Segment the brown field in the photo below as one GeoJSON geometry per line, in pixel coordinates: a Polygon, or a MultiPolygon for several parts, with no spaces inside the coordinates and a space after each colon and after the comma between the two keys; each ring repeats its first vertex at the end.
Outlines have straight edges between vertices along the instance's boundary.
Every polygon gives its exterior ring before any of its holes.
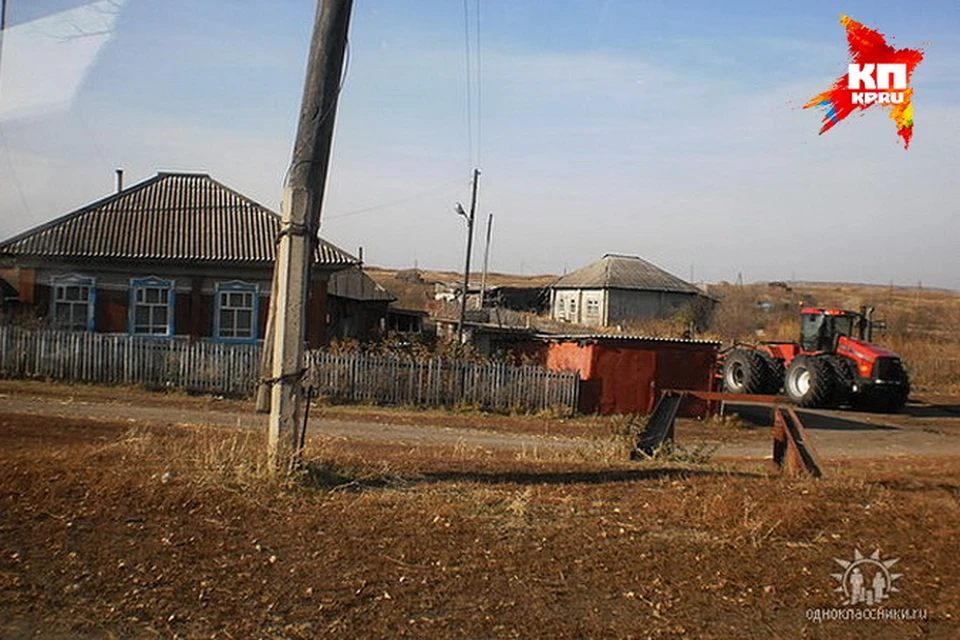
{"type": "MultiPolygon", "coordinates": [[[[370,408],[324,408],[319,421],[409,422],[438,439],[419,443],[315,434],[308,441],[306,470],[292,481],[273,482],[263,468],[262,429],[217,427],[220,416],[249,415],[248,403],[61,385],[0,382],[0,547],[0,638],[60,638],[566,637],[843,638],[959,637],[960,601],[956,541],[960,528],[960,460],[956,457],[881,457],[825,457],[825,479],[774,477],[760,458],[704,457],[699,465],[674,458],[631,464],[615,444],[624,423],[598,419],[557,420],[426,412],[399,412],[370,408]],[[877,548],[904,574],[888,607],[926,610],[925,621],[809,621],[807,609],[841,607],[834,558],[852,559],[855,548],[869,554],[877,548]],[[585,438],[599,444],[591,448],[509,448],[513,433],[585,438]],[[500,435],[505,446],[482,446],[438,437],[450,427],[500,435]],[[178,424],[189,415],[197,426],[178,424]]],[[[923,405],[896,423],[920,437],[936,430],[945,441],[960,437],[956,398],[941,398],[942,405],[923,405]]],[[[765,442],[767,431],[728,421],[680,426],[682,441],[690,444],[709,433],[748,446],[765,442]]],[[[817,431],[856,445],[859,431],[817,431]]]]}

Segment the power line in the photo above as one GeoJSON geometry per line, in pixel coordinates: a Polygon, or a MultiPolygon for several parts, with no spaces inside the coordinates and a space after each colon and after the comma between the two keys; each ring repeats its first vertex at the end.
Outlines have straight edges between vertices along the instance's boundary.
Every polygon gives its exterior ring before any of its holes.
{"type": "Polygon", "coordinates": [[[476,0],[476,79],[477,89],[476,122],[476,163],[478,167],[481,163],[482,137],[482,58],[481,35],[481,13],[480,8],[481,4],[481,0],[476,0]]]}
{"type": "Polygon", "coordinates": [[[469,163],[472,164],[474,160],[472,128],[473,130],[472,98],[471,75],[470,37],[469,20],[469,9],[468,0],[463,0],[464,20],[465,77],[466,85],[466,106],[467,116],[466,121],[467,129],[468,155],[469,163]]]}
{"type": "Polygon", "coordinates": [[[462,179],[457,181],[443,184],[422,192],[380,204],[365,207],[326,217],[323,219],[330,220],[344,218],[371,212],[389,208],[401,204],[417,200],[427,196],[449,190],[454,186],[462,186],[462,179]]]}

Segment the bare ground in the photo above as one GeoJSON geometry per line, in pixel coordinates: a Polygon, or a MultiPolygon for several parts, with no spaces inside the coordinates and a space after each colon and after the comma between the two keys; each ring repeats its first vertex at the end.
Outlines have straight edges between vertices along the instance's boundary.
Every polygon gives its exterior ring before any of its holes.
{"type": "Polygon", "coordinates": [[[607,422],[462,415],[449,418],[430,412],[399,412],[393,426],[384,410],[328,409],[311,426],[307,470],[292,482],[272,483],[262,466],[262,430],[258,421],[243,403],[138,392],[0,382],[0,631],[0,638],[151,637],[575,637],[838,638],[958,637],[960,604],[955,541],[960,529],[960,472],[955,444],[958,423],[945,397],[897,418],[824,414],[811,433],[829,472],[824,480],[771,478],[762,459],[769,446],[767,429],[682,422],[677,429],[681,443],[711,440],[722,447],[707,465],[672,461],[626,462],[607,422]],[[855,549],[899,559],[900,590],[886,606],[927,611],[925,620],[812,622],[805,613],[809,608],[840,607],[834,558],[851,559],[855,549]]]}

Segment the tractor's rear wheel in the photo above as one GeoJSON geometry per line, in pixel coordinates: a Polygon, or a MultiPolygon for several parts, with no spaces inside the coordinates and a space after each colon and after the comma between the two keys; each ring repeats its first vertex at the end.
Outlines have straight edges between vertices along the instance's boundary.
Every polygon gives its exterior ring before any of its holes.
{"type": "Polygon", "coordinates": [[[784,385],[787,396],[798,406],[810,408],[829,406],[835,394],[834,388],[837,383],[832,368],[825,359],[806,355],[797,355],[786,369],[784,385]]]}
{"type": "Polygon", "coordinates": [[[772,395],[778,395],[781,391],[784,385],[784,381],[785,369],[783,360],[778,359],[767,353],[761,352],[764,362],[766,368],[762,393],[772,395]]]}
{"type": "Polygon", "coordinates": [[[738,394],[759,394],[764,392],[767,378],[767,367],[763,357],[757,350],[737,348],[728,354],[724,363],[723,381],[725,391],[738,394]]]}

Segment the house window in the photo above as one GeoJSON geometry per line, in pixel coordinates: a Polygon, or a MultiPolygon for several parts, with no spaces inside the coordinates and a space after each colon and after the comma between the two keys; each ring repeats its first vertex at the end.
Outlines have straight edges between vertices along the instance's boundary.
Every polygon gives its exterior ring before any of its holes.
{"type": "Polygon", "coordinates": [[[145,335],[168,336],[173,334],[173,308],[174,297],[173,282],[155,278],[132,281],[131,330],[132,334],[145,335]]]}
{"type": "Polygon", "coordinates": [[[51,286],[53,292],[51,304],[52,308],[52,321],[54,326],[61,329],[79,331],[94,330],[94,310],[95,288],[93,279],[77,276],[65,276],[52,279],[51,286]]]}
{"type": "Polygon", "coordinates": [[[577,303],[575,298],[571,298],[569,307],[570,309],[570,315],[574,318],[576,318],[576,315],[577,303]]]}
{"type": "Polygon", "coordinates": [[[594,299],[587,299],[586,302],[585,312],[588,317],[597,317],[599,314],[599,301],[594,299]]]}
{"type": "Polygon", "coordinates": [[[256,339],[257,333],[257,306],[258,302],[257,289],[255,285],[237,282],[218,284],[215,317],[215,334],[218,339],[237,341],[252,341],[256,339]]]}

